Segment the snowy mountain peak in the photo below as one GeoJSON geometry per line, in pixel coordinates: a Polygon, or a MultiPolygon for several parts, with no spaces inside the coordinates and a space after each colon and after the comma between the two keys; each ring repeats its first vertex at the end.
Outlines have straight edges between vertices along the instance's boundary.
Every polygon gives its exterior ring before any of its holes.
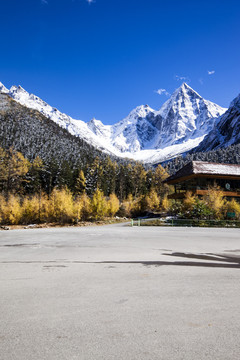
{"type": "Polygon", "coordinates": [[[100,121],[102,120],[97,120],[95,117],[91,119],[87,124],[89,128],[96,127],[101,127],[105,125],[100,121]]]}
{"type": "Polygon", "coordinates": [[[3,93],[8,93],[9,91],[0,81],[0,92],[3,93]]]}
{"type": "Polygon", "coordinates": [[[140,117],[145,118],[150,112],[154,112],[154,110],[150,107],[147,105],[141,105],[132,110],[129,114],[125,119],[128,120],[134,120],[140,117]]]}
{"type": "Polygon", "coordinates": [[[185,82],[178,88],[177,88],[171,97],[174,101],[177,97],[195,97],[201,99],[203,98],[185,82]]]}
{"type": "MultiPolygon", "coordinates": [[[[187,84],[183,83],[162,106],[160,110],[156,111],[148,105],[141,105],[132,110],[127,117],[113,125],[104,125],[101,121],[94,118],[87,123],[80,120],[75,120],[53,107],[49,105],[38,97],[29,93],[20,86],[12,86],[8,91],[3,84],[0,84],[0,91],[6,93],[18,102],[26,107],[37,110],[60,126],[68,130],[70,133],[83,139],[92,145],[99,148],[105,152],[120,156],[151,163],[164,161],[177,155],[190,150],[198,145],[201,140],[211,131],[215,123],[217,117],[223,114],[226,110],[215,104],[204,99],[187,84]]],[[[234,102],[239,107],[240,98],[234,102]]]]}
{"type": "Polygon", "coordinates": [[[10,93],[17,93],[28,94],[29,96],[29,93],[19,85],[20,86],[17,86],[13,85],[10,89],[10,93]]]}

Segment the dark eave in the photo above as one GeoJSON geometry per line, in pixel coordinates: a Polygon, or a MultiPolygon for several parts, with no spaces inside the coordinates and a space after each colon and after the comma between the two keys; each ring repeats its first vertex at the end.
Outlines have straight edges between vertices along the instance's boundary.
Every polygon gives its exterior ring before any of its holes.
{"type": "Polygon", "coordinates": [[[232,179],[240,179],[240,165],[234,164],[222,164],[206,162],[196,161],[192,161],[186,165],[178,171],[173,175],[167,178],[164,182],[168,184],[173,184],[187,180],[197,177],[213,178],[232,179]]]}

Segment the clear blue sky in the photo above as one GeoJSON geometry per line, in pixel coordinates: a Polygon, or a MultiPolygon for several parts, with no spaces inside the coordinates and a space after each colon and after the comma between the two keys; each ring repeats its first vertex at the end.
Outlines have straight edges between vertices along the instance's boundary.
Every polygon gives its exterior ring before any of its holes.
{"type": "Polygon", "coordinates": [[[7,87],[20,84],[27,90],[39,96],[53,106],[75,118],[87,121],[94,117],[101,120],[106,124],[114,123],[127,115],[137,105],[148,104],[157,110],[167,98],[166,94],[159,95],[155,91],[163,89],[170,93],[181,84],[182,80],[177,80],[176,76],[188,78],[187,82],[205,98],[227,107],[229,103],[240,91],[240,0],[184,0],[180,1],[170,0],[96,0],[88,2],[87,0],[0,0],[1,41],[0,46],[0,81],[7,87]]]}

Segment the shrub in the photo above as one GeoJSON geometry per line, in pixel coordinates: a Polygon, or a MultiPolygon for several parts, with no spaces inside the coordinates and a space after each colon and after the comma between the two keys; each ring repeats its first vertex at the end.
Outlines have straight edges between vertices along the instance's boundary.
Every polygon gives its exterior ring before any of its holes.
{"type": "Polygon", "coordinates": [[[225,211],[226,216],[228,212],[235,213],[235,218],[239,219],[240,217],[240,205],[236,200],[232,199],[231,201],[226,201],[224,209],[225,211]]]}
{"type": "Polygon", "coordinates": [[[20,223],[20,221],[22,214],[21,208],[20,201],[19,197],[11,194],[9,197],[7,203],[5,200],[1,199],[3,201],[1,205],[1,213],[2,221],[5,223],[15,225],[20,223]]]}
{"type": "Polygon", "coordinates": [[[221,191],[219,186],[214,185],[214,186],[208,188],[208,192],[206,196],[204,196],[204,200],[207,206],[213,211],[214,215],[215,218],[219,219],[223,217],[225,201],[223,195],[223,191],[221,191]]]}
{"type": "Polygon", "coordinates": [[[50,220],[55,221],[63,222],[68,222],[72,221],[74,217],[73,204],[73,200],[71,192],[66,188],[64,188],[60,190],[55,188],[52,192],[49,201],[49,216],[50,220]]]}

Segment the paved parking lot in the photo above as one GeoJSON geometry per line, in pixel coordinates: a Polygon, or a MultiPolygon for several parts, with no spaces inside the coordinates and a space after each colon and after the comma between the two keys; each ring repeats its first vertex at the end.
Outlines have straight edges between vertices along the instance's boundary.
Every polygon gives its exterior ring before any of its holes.
{"type": "Polygon", "coordinates": [[[214,229],[147,227],[130,227],[123,224],[98,227],[19,230],[0,231],[0,360],[56,359],[103,360],[168,360],[191,359],[238,360],[240,347],[240,229],[214,229]]]}

